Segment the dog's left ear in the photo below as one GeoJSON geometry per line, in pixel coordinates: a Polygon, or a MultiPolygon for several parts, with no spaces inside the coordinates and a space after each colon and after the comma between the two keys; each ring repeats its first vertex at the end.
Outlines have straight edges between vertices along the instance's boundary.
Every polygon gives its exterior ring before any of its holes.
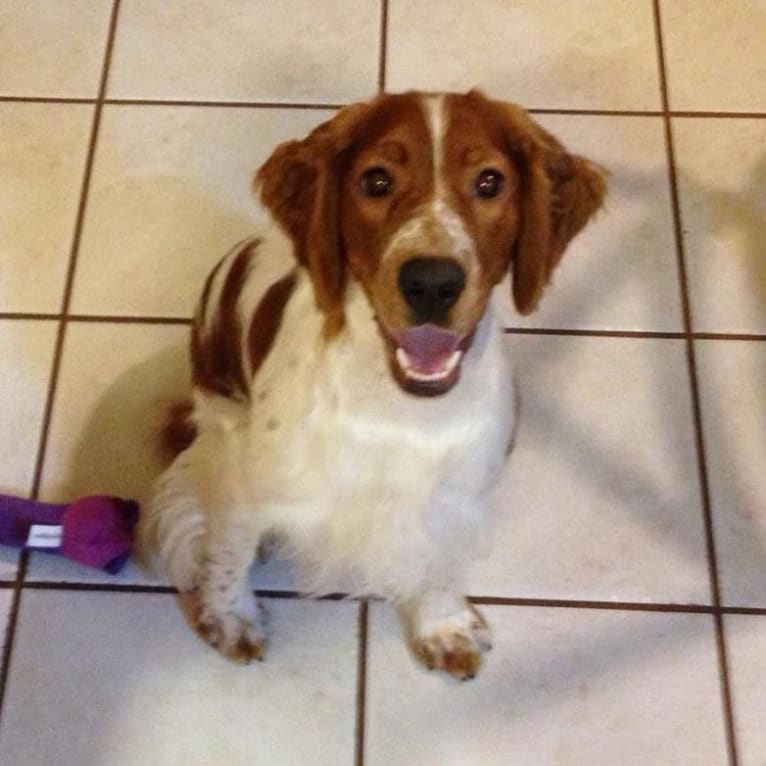
{"type": "Polygon", "coordinates": [[[342,153],[350,140],[356,124],[367,109],[364,104],[355,104],[344,108],[330,120],[317,127],[303,141],[291,141],[281,144],[257,172],[254,184],[261,201],[293,241],[298,261],[309,270],[313,282],[317,304],[329,317],[336,317],[342,310],[342,297],[345,284],[345,272],[339,234],[339,205],[342,153]]]}
{"type": "Polygon", "coordinates": [[[521,228],[512,254],[513,298],[519,313],[527,314],[534,310],[551,275],[569,243],[601,206],[606,194],[606,171],[584,157],[568,153],[559,141],[535,122],[523,109],[515,105],[494,103],[499,107],[510,154],[520,167],[523,179],[521,228]]]}

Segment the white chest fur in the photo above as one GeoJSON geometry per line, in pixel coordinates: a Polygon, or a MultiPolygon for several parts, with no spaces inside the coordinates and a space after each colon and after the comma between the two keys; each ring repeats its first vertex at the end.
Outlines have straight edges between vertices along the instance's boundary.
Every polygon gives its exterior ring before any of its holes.
{"type": "Polygon", "coordinates": [[[330,343],[321,340],[322,317],[315,309],[307,274],[300,275],[273,349],[254,381],[251,407],[222,407],[220,402],[200,396],[198,405],[206,467],[202,491],[206,505],[224,495],[235,524],[252,532],[275,532],[300,563],[306,590],[331,591],[341,582],[347,587],[403,598],[408,584],[449,580],[449,572],[461,570],[485,521],[485,497],[502,467],[513,426],[512,378],[500,329],[489,310],[465,359],[460,383],[443,397],[423,398],[404,393],[393,380],[372,312],[360,288],[349,287],[346,328],[330,343]]]}

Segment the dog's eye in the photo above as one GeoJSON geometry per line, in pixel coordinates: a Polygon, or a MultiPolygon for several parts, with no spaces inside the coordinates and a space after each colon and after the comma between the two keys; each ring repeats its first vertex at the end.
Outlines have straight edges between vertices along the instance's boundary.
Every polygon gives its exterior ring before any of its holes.
{"type": "Polygon", "coordinates": [[[499,194],[503,184],[504,177],[499,171],[492,169],[485,169],[481,171],[476,180],[474,188],[476,196],[482,199],[494,198],[499,194]]]}
{"type": "Polygon", "coordinates": [[[381,197],[390,193],[393,187],[393,180],[387,171],[380,167],[375,167],[363,172],[361,179],[361,187],[362,191],[366,196],[375,197],[381,197]]]}

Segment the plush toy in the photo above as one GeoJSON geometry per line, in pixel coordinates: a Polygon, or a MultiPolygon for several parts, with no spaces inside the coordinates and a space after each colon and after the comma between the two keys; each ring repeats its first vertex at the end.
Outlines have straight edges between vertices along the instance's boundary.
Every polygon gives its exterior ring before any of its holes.
{"type": "Polygon", "coordinates": [[[138,503],[109,496],[92,496],[79,499],[70,504],[51,504],[0,494],[0,544],[60,554],[82,564],[101,569],[115,575],[123,566],[130,554],[133,528],[138,518],[138,503]]]}

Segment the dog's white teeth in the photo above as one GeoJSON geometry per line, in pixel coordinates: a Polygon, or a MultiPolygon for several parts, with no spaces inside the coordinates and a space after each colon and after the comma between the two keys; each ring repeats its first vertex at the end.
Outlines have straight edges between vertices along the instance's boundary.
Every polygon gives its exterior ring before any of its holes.
{"type": "Polygon", "coordinates": [[[408,355],[406,351],[401,347],[397,347],[396,352],[396,358],[397,362],[402,370],[407,371],[411,367],[411,363],[408,355]]]}
{"type": "Polygon", "coordinates": [[[433,373],[423,373],[416,370],[407,352],[399,346],[396,350],[396,356],[397,362],[408,378],[421,382],[438,382],[444,380],[453,372],[460,362],[463,352],[459,350],[454,351],[447,361],[443,368],[433,373]]]}

